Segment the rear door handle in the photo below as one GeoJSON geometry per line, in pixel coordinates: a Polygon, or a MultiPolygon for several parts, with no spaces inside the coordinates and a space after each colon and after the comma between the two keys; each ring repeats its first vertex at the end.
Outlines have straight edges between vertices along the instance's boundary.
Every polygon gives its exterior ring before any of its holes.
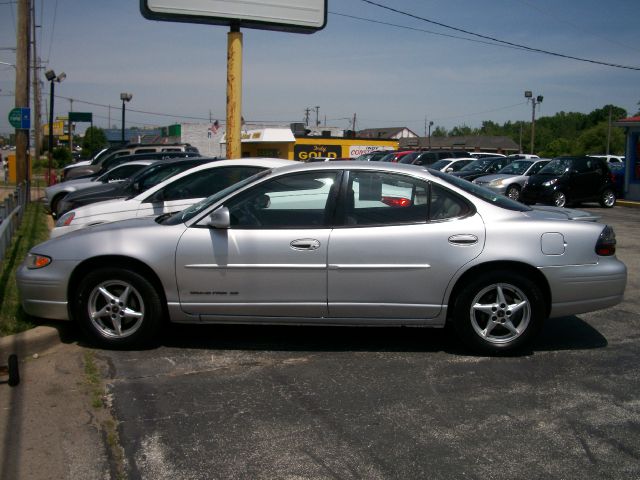
{"type": "Polygon", "coordinates": [[[313,239],[299,239],[293,240],[290,244],[291,248],[295,250],[315,250],[319,248],[321,244],[319,240],[313,239]]]}
{"type": "Polygon", "coordinates": [[[472,245],[478,243],[478,237],[474,235],[470,234],[458,234],[449,237],[448,239],[449,243],[456,245],[472,245]]]}

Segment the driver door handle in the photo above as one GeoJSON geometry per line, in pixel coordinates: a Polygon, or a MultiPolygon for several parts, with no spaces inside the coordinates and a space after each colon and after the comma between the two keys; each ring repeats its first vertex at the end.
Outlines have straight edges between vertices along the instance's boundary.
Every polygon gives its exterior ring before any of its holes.
{"type": "Polygon", "coordinates": [[[298,239],[290,242],[291,248],[295,250],[315,250],[319,248],[321,244],[319,240],[313,239],[298,239]]]}

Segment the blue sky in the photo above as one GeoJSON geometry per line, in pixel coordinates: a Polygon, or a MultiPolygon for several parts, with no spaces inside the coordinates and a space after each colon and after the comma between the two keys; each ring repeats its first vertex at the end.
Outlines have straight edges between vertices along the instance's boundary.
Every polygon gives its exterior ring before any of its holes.
{"type": "MultiPolygon", "coordinates": [[[[536,117],[563,111],[589,112],[610,103],[634,113],[640,100],[640,71],[610,67],[537,53],[445,36],[472,37],[380,8],[359,0],[330,0],[327,28],[310,35],[244,29],[244,52],[243,117],[248,121],[301,122],[306,107],[320,106],[320,122],[347,128],[355,112],[358,129],[406,125],[420,135],[424,134],[425,118],[447,128],[459,125],[479,126],[482,120],[504,121],[531,120],[531,107],[525,103],[524,90],[545,96],[536,117]],[[405,28],[351,18],[346,15],[399,25],[405,28]]],[[[120,92],[131,92],[134,98],[127,106],[127,125],[167,125],[174,122],[213,118],[224,122],[226,98],[226,47],[227,27],[150,21],[142,17],[137,0],[34,0],[38,14],[40,55],[56,73],[64,71],[68,78],[56,88],[56,95],[74,98],[73,110],[93,112],[95,125],[107,127],[110,109],[82,102],[111,106],[111,124],[120,125],[120,92]],[[185,119],[139,113],[134,110],[197,118],[185,119]]],[[[457,28],[527,46],[572,56],[640,68],[639,0],[393,0],[377,0],[382,4],[457,28]]],[[[0,3],[0,61],[15,63],[15,53],[3,48],[15,46],[16,4],[0,3]]],[[[13,68],[0,64],[0,133],[11,130],[6,116],[12,107],[15,76],[13,68]]],[[[55,114],[65,114],[69,109],[69,100],[56,98],[55,114]]]]}

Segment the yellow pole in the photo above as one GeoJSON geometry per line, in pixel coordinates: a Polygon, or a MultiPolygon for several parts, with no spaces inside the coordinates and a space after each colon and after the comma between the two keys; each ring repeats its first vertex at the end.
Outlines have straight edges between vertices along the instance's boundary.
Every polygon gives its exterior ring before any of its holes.
{"type": "Polygon", "coordinates": [[[227,75],[226,142],[226,153],[228,159],[237,159],[241,158],[241,121],[242,99],[242,35],[238,25],[232,25],[228,37],[227,75]]]}

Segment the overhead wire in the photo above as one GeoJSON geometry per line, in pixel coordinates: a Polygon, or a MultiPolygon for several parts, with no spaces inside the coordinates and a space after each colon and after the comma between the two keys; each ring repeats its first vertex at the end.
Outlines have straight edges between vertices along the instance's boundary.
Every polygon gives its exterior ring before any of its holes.
{"type": "Polygon", "coordinates": [[[449,25],[433,20],[370,0],[360,0],[363,2],[380,8],[389,11],[418,20],[422,21],[455,31],[487,40],[533,52],[540,53],[557,57],[589,63],[617,68],[640,71],[640,67],[612,63],[573,56],[550,51],[511,42],[486,35],[479,34],[471,31],[449,25]]]}

